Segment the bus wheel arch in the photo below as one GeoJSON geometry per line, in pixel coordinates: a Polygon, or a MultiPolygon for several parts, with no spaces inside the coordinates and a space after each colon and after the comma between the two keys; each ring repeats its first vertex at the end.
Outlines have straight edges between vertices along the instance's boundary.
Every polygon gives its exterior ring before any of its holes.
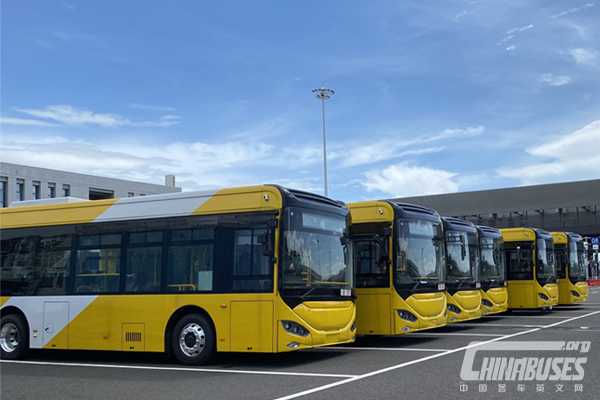
{"type": "Polygon", "coordinates": [[[181,364],[188,365],[198,365],[208,363],[214,358],[216,351],[216,330],[213,322],[209,315],[204,309],[198,307],[190,306],[178,310],[172,315],[167,325],[165,335],[165,348],[168,355],[174,355],[181,364]]]}
{"type": "Polygon", "coordinates": [[[29,351],[29,345],[30,341],[29,334],[29,328],[27,320],[22,312],[15,308],[7,308],[2,310],[0,326],[0,342],[1,358],[10,360],[22,359],[26,357],[29,351]]]}

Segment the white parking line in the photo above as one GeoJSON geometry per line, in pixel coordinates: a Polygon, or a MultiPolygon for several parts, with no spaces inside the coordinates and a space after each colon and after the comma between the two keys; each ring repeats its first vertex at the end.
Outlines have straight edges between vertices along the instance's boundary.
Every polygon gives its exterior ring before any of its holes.
{"type": "Polygon", "coordinates": [[[511,327],[532,328],[541,328],[547,326],[545,325],[534,325],[512,324],[503,324],[497,323],[499,324],[489,323],[464,323],[460,322],[462,323],[458,323],[455,325],[446,325],[447,327],[451,326],[462,327],[487,327],[485,326],[494,327],[511,327]]]}
{"type": "Polygon", "coordinates": [[[455,333],[441,332],[437,333],[429,332],[415,332],[408,335],[406,337],[410,336],[414,337],[419,336],[473,336],[492,337],[496,337],[505,336],[502,334],[489,334],[467,333],[455,333]]]}
{"type": "Polygon", "coordinates": [[[594,315],[600,313],[600,311],[596,311],[591,313],[569,319],[545,326],[492,339],[472,345],[468,345],[441,353],[406,362],[358,376],[333,383],[289,395],[275,399],[276,400],[289,400],[305,396],[332,388],[350,383],[374,376],[382,374],[408,366],[448,355],[474,347],[484,345],[488,343],[494,342],[506,339],[531,333],[556,326],[582,318],[594,315]]]}
{"type": "Polygon", "coordinates": [[[358,375],[340,374],[301,373],[295,372],[284,372],[262,371],[219,369],[190,368],[182,367],[160,367],[138,366],[119,365],[109,364],[74,363],[46,362],[29,361],[7,360],[1,360],[1,363],[12,363],[38,365],[66,366],[73,367],[91,367],[104,368],[127,369],[142,370],[192,372],[203,372],[240,374],[261,375],[297,376],[308,377],[343,378],[353,378],[358,375]]]}
{"type": "MultiPolygon", "coordinates": [[[[525,315],[521,316],[512,314],[514,315],[499,315],[496,317],[501,317],[502,319],[507,318],[519,318],[524,319],[522,318],[533,319],[564,319],[568,317],[561,316],[563,317],[557,316],[537,316],[525,315]]],[[[482,319],[486,318],[487,317],[482,317],[482,319]]],[[[489,317],[493,317],[495,316],[491,316],[489,317]]],[[[583,315],[585,314],[580,314],[583,315]]]]}
{"type": "Polygon", "coordinates": [[[333,347],[321,347],[314,350],[323,351],[340,349],[349,350],[376,351],[405,351],[426,352],[445,352],[450,350],[448,349],[435,349],[413,348],[394,348],[372,347],[360,347],[338,346],[333,347]]]}

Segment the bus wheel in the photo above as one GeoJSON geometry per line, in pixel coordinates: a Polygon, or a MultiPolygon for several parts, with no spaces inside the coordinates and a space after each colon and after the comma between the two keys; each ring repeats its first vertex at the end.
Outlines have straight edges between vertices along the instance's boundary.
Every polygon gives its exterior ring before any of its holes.
{"type": "Polygon", "coordinates": [[[29,349],[29,339],[25,321],[23,317],[17,314],[11,314],[6,316],[2,317],[0,325],[0,341],[1,355],[3,359],[13,360],[25,357],[29,349]]]}
{"type": "Polygon", "coordinates": [[[206,363],[214,356],[215,350],[215,334],[209,321],[203,316],[199,314],[191,314],[182,318],[176,325],[174,329],[172,343],[174,354],[181,363],[187,365],[198,365],[206,363]]]}

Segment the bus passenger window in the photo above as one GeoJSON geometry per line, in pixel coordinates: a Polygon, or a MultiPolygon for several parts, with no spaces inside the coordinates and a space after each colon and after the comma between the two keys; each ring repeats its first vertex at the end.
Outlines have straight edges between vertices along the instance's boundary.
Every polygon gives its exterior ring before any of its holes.
{"type": "Polygon", "coordinates": [[[121,252],[120,248],[121,234],[107,234],[103,235],[81,236],[79,240],[79,245],[76,257],[76,262],[75,291],[78,293],[115,293],[119,291],[120,273],[120,259],[121,252]]]}
{"type": "Polygon", "coordinates": [[[167,291],[171,292],[192,291],[209,291],[213,290],[213,275],[214,229],[189,229],[183,230],[173,231],[171,237],[171,243],[168,250],[167,279],[167,291]]]}
{"type": "Polygon", "coordinates": [[[157,231],[155,232],[150,232],[130,233],[129,238],[126,260],[126,277],[125,292],[156,292],[160,290],[162,269],[162,252],[163,231],[157,231]]]}

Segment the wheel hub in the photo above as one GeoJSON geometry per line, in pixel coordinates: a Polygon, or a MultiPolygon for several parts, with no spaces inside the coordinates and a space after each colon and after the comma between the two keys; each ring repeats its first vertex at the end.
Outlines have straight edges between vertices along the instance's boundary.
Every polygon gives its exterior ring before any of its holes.
{"type": "Polygon", "coordinates": [[[17,326],[12,323],[6,323],[2,328],[0,335],[0,346],[6,353],[10,353],[16,350],[19,344],[19,338],[17,326]]]}
{"type": "Polygon", "coordinates": [[[205,332],[201,326],[196,323],[192,323],[187,325],[183,328],[179,337],[179,346],[182,352],[186,355],[190,357],[194,357],[201,353],[205,346],[206,340],[205,332]]]}

